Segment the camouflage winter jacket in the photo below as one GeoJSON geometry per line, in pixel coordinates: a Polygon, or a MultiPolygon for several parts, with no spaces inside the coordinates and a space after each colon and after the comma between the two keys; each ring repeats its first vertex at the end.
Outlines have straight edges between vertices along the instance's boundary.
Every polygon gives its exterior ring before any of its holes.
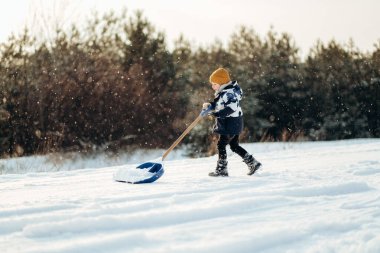
{"type": "Polygon", "coordinates": [[[216,117],[216,123],[214,127],[214,132],[223,135],[237,135],[241,133],[243,129],[243,125],[242,110],[240,106],[240,102],[243,94],[242,90],[236,81],[233,81],[220,87],[220,90],[216,92],[214,100],[211,104],[214,111],[212,114],[216,117]]]}

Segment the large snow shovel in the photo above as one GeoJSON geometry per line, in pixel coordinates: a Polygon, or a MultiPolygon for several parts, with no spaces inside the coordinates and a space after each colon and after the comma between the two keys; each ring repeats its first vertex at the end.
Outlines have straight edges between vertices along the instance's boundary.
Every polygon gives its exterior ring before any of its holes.
{"type": "Polygon", "coordinates": [[[147,183],[151,183],[155,181],[159,178],[164,174],[164,170],[162,162],[168,155],[182,140],[198,123],[198,122],[212,110],[211,105],[207,109],[203,109],[199,115],[187,128],[170,147],[163,155],[160,162],[153,161],[144,163],[136,167],[137,168],[131,167],[121,167],[114,175],[114,180],[118,182],[123,182],[135,184],[147,183]]]}

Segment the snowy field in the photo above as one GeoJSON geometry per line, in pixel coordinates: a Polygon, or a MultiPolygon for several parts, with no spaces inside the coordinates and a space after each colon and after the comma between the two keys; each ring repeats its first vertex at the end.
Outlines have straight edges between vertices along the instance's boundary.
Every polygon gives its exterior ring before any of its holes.
{"type": "MultiPolygon", "coordinates": [[[[92,252],[208,252],[250,252],[313,252],[380,253],[380,139],[304,143],[261,143],[244,145],[264,166],[263,170],[251,177],[246,175],[246,166],[237,155],[229,155],[229,178],[211,178],[206,175],[215,168],[216,156],[198,159],[177,158],[164,163],[165,175],[153,184],[136,185],[114,182],[112,178],[121,165],[106,167],[98,160],[96,168],[77,169],[68,165],[68,170],[51,172],[30,172],[22,174],[10,174],[6,167],[14,166],[15,160],[2,160],[3,173],[0,177],[0,252],[92,252]]],[[[22,160],[31,171],[46,171],[39,162],[33,162],[33,157],[22,160]]],[[[136,164],[146,162],[147,157],[140,156],[141,161],[131,162],[136,164]]],[[[25,168],[18,159],[18,168],[25,168]]]]}

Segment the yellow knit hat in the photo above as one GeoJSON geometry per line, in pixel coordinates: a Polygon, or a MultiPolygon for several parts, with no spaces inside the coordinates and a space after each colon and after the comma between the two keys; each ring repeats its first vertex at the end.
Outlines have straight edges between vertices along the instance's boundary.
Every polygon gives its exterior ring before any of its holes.
{"type": "Polygon", "coordinates": [[[210,83],[215,83],[221,85],[228,83],[231,81],[229,74],[227,70],[223,68],[219,68],[216,70],[211,74],[209,79],[210,83]]]}

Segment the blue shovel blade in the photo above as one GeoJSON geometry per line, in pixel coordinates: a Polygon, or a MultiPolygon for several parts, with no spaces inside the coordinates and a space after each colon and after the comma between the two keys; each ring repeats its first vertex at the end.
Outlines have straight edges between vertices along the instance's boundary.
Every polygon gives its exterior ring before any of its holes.
{"type": "Polygon", "coordinates": [[[138,166],[137,169],[148,169],[148,171],[149,172],[154,174],[150,177],[133,183],[136,184],[147,183],[151,183],[155,181],[161,177],[164,173],[164,169],[162,164],[161,163],[157,163],[147,162],[138,166]],[[147,168],[151,168],[149,169],[147,168]]]}
{"type": "Polygon", "coordinates": [[[129,167],[118,169],[120,170],[116,172],[114,176],[114,180],[120,182],[125,182],[134,184],[151,183],[155,181],[163,175],[164,173],[163,165],[160,163],[147,162],[142,164],[135,168],[127,168],[129,167]]]}

